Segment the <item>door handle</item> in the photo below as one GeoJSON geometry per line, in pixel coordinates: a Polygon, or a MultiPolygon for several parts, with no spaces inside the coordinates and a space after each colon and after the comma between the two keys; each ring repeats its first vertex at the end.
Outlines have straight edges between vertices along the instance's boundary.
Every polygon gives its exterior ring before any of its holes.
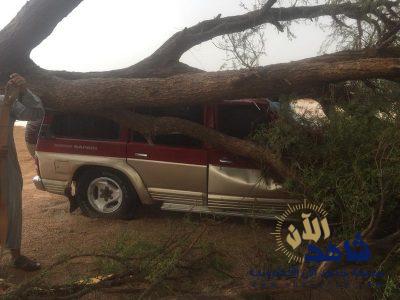
{"type": "Polygon", "coordinates": [[[232,161],[229,160],[225,158],[221,158],[220,160],[219,158],[219,162],[222,164],[232,164],[232,161]]]}
{"type": "Polygon", "coordinates": [[[140,158],[148,158],[148,154],[142,153],[135,153],[134,156],[140,158]]]}

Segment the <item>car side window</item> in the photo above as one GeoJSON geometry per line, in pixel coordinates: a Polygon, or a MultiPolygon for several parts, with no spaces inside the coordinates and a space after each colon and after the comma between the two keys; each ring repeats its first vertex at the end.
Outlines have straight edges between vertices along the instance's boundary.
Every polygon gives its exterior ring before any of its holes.
{"type": "Polygon", "coordinates": [[[50,127],[51,136],[52,135],[56,137],[92,140],[118,140],[120,137],[120,128],[119,124],[111,120],[101,117],[78,114],[56,114],[50,127]]]}
{"type": "MultiPolygon", "coordinates": [[[[179,118],[191,121],[197,123],[203,124],[203,110],[202,106],[178,106],[180,107],[157,108],[138,108],[134,111],[141,114],[150,115],[156,117],[172,117],[179,118]]],[[[203,143],[199,140],[178,132],[167,134],[161,134],[151,137],[151,142],[157,145],[161,145],[173,147],[177,147],[202,148],[203,143]]],[[[136,134],[135,139],[139,138],[136,134]]]]}
{"type": "Polygon", "coordinates": [[[137,143],[147,143],[147,141],[145,137],[140,133],[136,131],[132,131],[131,134],[131,141],[137,143]]]}
{"type": "Polygon", "coordinates": [[[173,147],[182,147],[197,148],[201,148],[203,144],[200,140],[193,138],[183,134],[178,133],[174,133],[172,134],[168,134],[156,135],[153,139],[154,144],[159,145],[163,145],[173,147]]]}
{"type": "Polygon", "coordinates": [[[266,124],[268,120],[266,111],[254,104],[250,103],[251,104],[223,104],[218,106],[218,117],[217,122],[219,131],[227,135],[243,139],[247,138],[253,132],[262,124],[266,124]]]}

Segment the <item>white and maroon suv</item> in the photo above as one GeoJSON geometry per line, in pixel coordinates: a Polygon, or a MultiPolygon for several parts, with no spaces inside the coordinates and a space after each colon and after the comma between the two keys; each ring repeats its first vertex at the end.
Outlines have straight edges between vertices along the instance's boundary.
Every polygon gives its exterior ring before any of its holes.
{"type": "MultiPolygon", "coordinates": [[[[132,128],[124,128],[110,120],[90,116],[51,112],[47,112],[41,128],[36,150],[36,161],[39,175],[33,179],[37,188],[52,193],[65,195],[76,199],[82,211],[89,216],[95,216],[124,218],[131,215],[139,204],[147,204],[162,203],[162,208],[168,210],[202,212],[229,215],[243,215],[270,218],[282,212],[288,203],[295,202],[271,180],[267,182],[262,179],[260,170],[256,169],[250,161],[221,151],[190,137],[177,133],[144,138],[132,128]]],[[[136,112],[158,116],[167,115],[187,119],[236,137],[245,138],[261,123],[270,121],[274,114],[268,100],[237,100],[223,102],[216,105],[195,106],[165,109],[137,109],[136,112]]]]}

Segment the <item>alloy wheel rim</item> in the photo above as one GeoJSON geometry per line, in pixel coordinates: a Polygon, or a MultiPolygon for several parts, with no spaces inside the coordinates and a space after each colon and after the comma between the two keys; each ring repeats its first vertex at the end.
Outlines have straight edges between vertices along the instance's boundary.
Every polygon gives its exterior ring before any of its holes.
{"type": "Polygon", "coordinates": [[[110,178],[106,177],[101,177],[93,180],[89,185],[87,192],[88,199],[92,207],[97,211],[104,214],[109,214],[114,212],[118,210],[122,204],[123,196],[122,190],[119,184],[114,180],[110,178]]]}

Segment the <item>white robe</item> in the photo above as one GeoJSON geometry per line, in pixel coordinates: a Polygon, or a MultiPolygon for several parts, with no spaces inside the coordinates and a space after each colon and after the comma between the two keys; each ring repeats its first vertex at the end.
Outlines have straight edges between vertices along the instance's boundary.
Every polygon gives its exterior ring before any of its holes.
{"type": "MultiPolygon", "coordinates": [[[[7,249],[20,249],[21,245],[22,221],[22,193],[23,181],[17,157],[13,134],[13,129],[15,121],[18,120],[29,121],[41,119],[44,115],[44,110],[40,99],[31,92],[29,90],[26,94],[15,102],[10,112],[8,148],[7,161],[1,174],[6,174],[6,177],[0,178],[1,190],[7,206],[9,219],[8,230],[6,245],[7,249]]],[[[0,95],[0,102],[4,101],[4,96],[0,95]]]]}

